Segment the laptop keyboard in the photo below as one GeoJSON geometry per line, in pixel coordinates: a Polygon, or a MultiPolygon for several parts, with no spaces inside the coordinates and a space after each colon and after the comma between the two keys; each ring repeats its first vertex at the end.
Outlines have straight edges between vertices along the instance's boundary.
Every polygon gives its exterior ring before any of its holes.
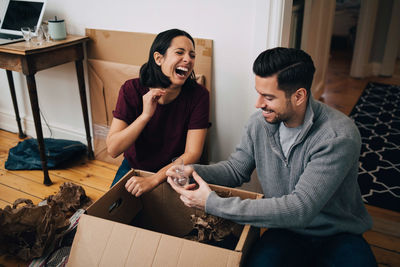
{"type": "Polygon", "coordinates": [[[0,33],[0,39],[7,39],[11,40],[18,39],[23,38],[21,37],[23,36],[10,34],[0,33]]]}

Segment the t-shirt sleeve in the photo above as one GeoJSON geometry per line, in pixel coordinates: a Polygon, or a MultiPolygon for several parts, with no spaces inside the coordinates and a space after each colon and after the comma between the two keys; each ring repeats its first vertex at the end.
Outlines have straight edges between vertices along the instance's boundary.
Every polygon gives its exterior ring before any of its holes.
{"type": "Polygon", "coordinates": [[[121,86],[116,106],[113,112],[113,116],[118,119],[122,120],[128,124],[132,123],[137,117],[140,104],[138,100],[139,96],[137,91],[134,87],[131,81],[127,81],[121,86]]]}
{"type": "Polygon", "coordinates": [[[208,90],[201,86],[200,85],[197,89],[197,93],[195,95],[193,103],[193,107],[189,122],[188,129],[202,129],[209,128],[210,123],[209,122],[209,94],[208,90]]]}

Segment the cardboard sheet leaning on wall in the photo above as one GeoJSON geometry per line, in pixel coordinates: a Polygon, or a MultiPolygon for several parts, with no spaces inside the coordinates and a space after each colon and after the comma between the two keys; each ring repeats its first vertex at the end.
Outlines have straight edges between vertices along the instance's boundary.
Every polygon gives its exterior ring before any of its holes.
{"type": "MultiPolygon", "coordinates": [[[[88,71],[93,133],[95,158],[104,161],[118,165],[122,162],[122,155],[115,159],[112,158],[107,154],[105,141],[112,118],[112,111],[115,107],[118,96],[119,89],[126,80],[139,77],[139,72],[141,65],[146,63],[150,47],[156,35],[154,34],[90,29],[86,29],[86,34],[90,39],[87,47],[88,61],[88,71]]],[[[212,55],[212,40],[202,39],[195,38],[196,56],[195,71],[198,82],[204,85],[211,93],[212,55]]]]}

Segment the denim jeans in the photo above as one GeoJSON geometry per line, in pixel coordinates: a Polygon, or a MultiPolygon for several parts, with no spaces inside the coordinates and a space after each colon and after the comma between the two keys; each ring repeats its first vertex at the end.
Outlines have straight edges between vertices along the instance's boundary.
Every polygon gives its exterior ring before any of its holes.
{"type": "Polygon", "coordinates": [[[127,172],[131,170],[131,167],[127,160],[126,161],[125,157],[119,168],[110,187],[114,186],[127,172]]]}
{"type": "Polygon", "coordinates": [[[305,266],[326,267],[337,266],[344,267],[348,266],[354,267],[358,266],[362,267],[377,266],[376,260],[369,245],[362,236],[348,233],[342,233],[325,237],[308,236],[302,235],[283,229],[268,229],[262,236],[249,253],[245,266],[305,266]]]}

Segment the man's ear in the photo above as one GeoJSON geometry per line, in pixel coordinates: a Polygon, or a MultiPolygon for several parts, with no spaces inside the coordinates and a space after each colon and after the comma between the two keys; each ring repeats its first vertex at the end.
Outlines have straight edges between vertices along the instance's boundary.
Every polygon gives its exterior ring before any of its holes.
{"type": "Polygon", "coordinates": [[[163,59],[163,55],[158,52],[154,52],[153,57],[155,61],[155,63],[159,66],[161,66],[162,60],[163,59]]]}
{"type": "Polygon", "coordinates": [[[300,88],[296,90],[297,91],[293,94],[294,100],[293,98],[294,103],[298,106],[302,104],[307,101],[308,94],[306,89],[304,88],[300,88]]]}

